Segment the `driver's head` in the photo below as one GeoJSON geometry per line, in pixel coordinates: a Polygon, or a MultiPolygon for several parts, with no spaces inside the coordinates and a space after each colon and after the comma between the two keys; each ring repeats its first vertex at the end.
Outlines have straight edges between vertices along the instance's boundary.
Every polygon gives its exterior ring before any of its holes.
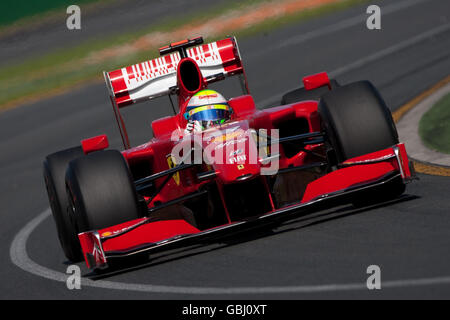
{"type": "Polygon", "coordinates": [[[232,110],[227,101],[221,94],[213,90],[207,90],[202,90],[198,92],[192,97],[188,103],[186,111],[184,115],[187,120],[191,122],[197,121],[202,125],[202,129],[204,130],[216,125],[220,125],[230,119],[232,110]]]}

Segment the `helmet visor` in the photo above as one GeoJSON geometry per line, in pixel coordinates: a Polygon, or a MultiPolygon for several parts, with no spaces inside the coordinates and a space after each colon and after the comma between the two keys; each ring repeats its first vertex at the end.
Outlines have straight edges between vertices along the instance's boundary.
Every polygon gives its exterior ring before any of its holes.
{"type": "Polygon", "coordinates": [[[195,107],[191,107],[185,114],[185,118],[190,120],[197,121],[210,121],[226,119],[230,119],[231,110],[228,105],[222,104],[216,105],[210,105],[195,107]]]}

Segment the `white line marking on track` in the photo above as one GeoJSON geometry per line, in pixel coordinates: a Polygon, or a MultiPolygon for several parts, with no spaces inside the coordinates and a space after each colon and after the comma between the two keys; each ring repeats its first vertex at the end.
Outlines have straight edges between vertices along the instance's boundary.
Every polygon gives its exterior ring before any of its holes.
{"type": "MultiPolygon", "coordinates": [[[[412,46],[428,39],[441,33],[446,32],[450,29],[450,22],[422,33],[418,35],[381,50],[376,52],[373,54],[355,61],[349,64],[328,73],[331,79],[341,75],[352,71],[362,67],[372,62],[379,60],[383,58],[412,46]]],[[[264,108],[274,103],[281,101],[281,94],[260,101],[255,104],[264,108]]],[[[294,90],[298,88],[298,86],[285,91],[288,92],[294,90]]]]}
{"type": "MultiPolygon", "coordinates": [[[[367,14],[365,13],[349,18],[345,19],[333,24],[324,26],[315,30],[291,37],[277,44],[269,46],[263,51],[257,51],[252,54],[246,55],[246,59],[262,55],[266,55],[273,51],[278,51],[283,48],[288,46],[297,45],[308,41],[317,38],[332,34],[337,32],[360,24],[365,26],[365,22],[367,18],[367,14]]],[[[429,0],[407,0],[387,5],[382,7],[382,11],[383,17],[401,10],[421,3],[431,1],[429,0]]]]}
{"type": "Polygon", "coordinates": [[[434,36],[447,31],[450,30],[450,22],[422,33],[416,36],[411,38],[379,51],[373,54],[358,60],[352,63],[337,69],[331,72],[330,75],[331,77],[335,77],[356,69],[361,67],[372,62],[379,60],[387,56],[405,49],[416,44],[426,40],[434,36]]]}
{"type": "MultiPolygon", "coordinates": [[[[365,283],[332,284],[316,285],[280,286],[254,287],[235,287],[231,288],[223,287],[200,287],[172,286],[145,284],[117,282],[112,281],[100,280],[95,281],[90,279],[82,278],[81,286],[108,289],[153,293],[189,294],[193,295],[242,294],[266,294],[289,293],[314,293],[359,290],[368,290],[365,283]]],[[[29,257],[26,249],[27,241],[34,230],[46,219],[51,216],[51,210],[47,209],[34,218],[21,229],[15,237],[10,248],[10,257],[12,262],[21,269],[34,275],[48,279],[65,283],[68,276],[64,273],[54,270],[48,268],[38,264],[29,257]]],[[[382,281],[382,289],[391,288],[398,288],[422,286],[450,284],[450,276],[428,278],[382,281]]]]}

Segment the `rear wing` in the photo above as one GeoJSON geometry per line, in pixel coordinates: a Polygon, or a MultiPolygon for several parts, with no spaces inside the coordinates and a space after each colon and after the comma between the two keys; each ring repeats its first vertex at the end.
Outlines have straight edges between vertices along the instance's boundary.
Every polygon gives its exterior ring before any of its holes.
{"type": "MultiPolygon", "coordinates": [[[[105,79],[114,107],[121,108],[136,103],[149,100],[157,97],[177,93],[177,65],[181,59],[180,52],[175,52],[157,58],[109,72],[104,72],[105,79]]],[[[198,65],[204,79],[207,83],[218,81],[230,76],[237,75],[241,75],[241,83],[244,93],[248,94],[248,87],[237,43],[235,37],[231,37],[226,39],[185,49],[186,55],[194,60],[198,65]]],[[[160,49],[160,53],[171,52],[171,46],[176,46],[183,42],[179,42],[160,49]]],[[[200,43],[204,42],[200,37],[193,40],[185,40],[185,42],[200,43]]]]}

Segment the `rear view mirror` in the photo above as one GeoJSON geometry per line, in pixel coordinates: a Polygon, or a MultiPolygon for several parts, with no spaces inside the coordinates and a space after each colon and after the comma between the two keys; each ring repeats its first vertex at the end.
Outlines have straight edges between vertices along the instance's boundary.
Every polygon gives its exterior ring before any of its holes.
{"type": "Polygon", "coordinates": [[[109,145],[108,139],[106,135],[100,135],[98,136],[92,137],[81,141],[82,148],[84,153],[87,154],[92,153],[90,152],[98,151],[106,149],[109,145]]]}
{"type": "Polygon", "coordinates": [[[305,90],[311,90],[319,88],[325,86],[326,84],[331,91],[331,87],[329,78],[327,73],[325,72],[324,72],[312,75],[303,78],[303,82],[305,90]]]}

